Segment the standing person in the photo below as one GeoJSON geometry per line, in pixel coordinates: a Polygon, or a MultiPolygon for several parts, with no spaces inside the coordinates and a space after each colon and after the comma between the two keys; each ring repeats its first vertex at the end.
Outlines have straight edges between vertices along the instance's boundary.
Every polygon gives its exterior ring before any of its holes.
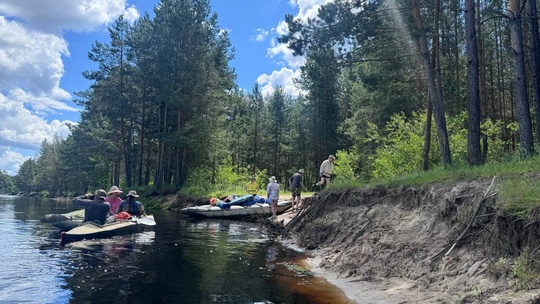
{"type": "Polygon", "coordinates": [[[333,163],[335,159],[334,155],[329,155],[328,159],[322,162],[321,166],[320,167],[320,172],[321,180],[314,185],[319,186],[326,184],[328,186],[330,183],[330,178],[332,173],[333,167],[333,163]]]}
{"type": "Polygon", "coordinates": [[[292,209],[293,211],[298,210],[301,199],[301,189],[307,190],[303,183],[302,179],[304,174],[304,170],[303,169],[299,169],[297,173],[293,174],[292,176],[289,180],[289,187],[292,193],[292,209]]]}
{"type": "Polygon", "coordinates": [[[134,199],[139,197],[139,196],[135,190],[130,190],[127,195],[125,200],[121,203],[118,209],[118,213],[122,212],[126,212],[133,216],[141,216],[145,211],[144,206],[138,201],[134,199]]]}
{"type": "Polygon", "coordinates": [[[118,196],[123,193],[117,186],[112,186],[109,191],[105,200],[106,201],[110,204],[110,212],[111,214],[115,214],[118,212],[118,208],[122,201],[122,199],[118,196]]]}
{"type": "Polygon", "coordinates": [[[110,209],[110,204],[104,200],[107,195],[106,191],[102,189],[99,189],[95,191],[94,199],[90,199],[88,195],[79,196],[73,199],[73,204],[79,206],[84,206],[84,218],[83,222],[95,222],[103,226],[107,221],[107,217],[110,209]]]}
{"type": "Polygon", "coordinates": [[[270,201],[271,209],[273,214],[271,218],[274,221],[277,217],[277,205],[279,198],[279,194],[280,188],[275,177],[276,176],[273,176],[269,178],[270,183],[267,186],[267,197],[270,201]]]}
{"type": "Polygon", "coordinates": [[[247,193],[253,195],[253,196],[257,195],[257,194],[259,190],[259,186],[257,182],[255,177],[252,177],[250,182],[245,186],[245,189],[247,193]]]}

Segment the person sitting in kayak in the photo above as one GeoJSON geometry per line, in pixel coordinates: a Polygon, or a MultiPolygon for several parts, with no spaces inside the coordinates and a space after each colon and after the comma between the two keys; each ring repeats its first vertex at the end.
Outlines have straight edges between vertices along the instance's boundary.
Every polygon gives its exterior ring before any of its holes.
{"type": "Polygon", "coordinates": [[[109,213],[110,208],[110,204],[104,200],[107,195],[106,191],[102,189],[97,189],[93,198],[94,199],[90,199],[91,196],[87,194],[82,196],[79,196],[73,199],[72,203],[77,206],[84,206],[84,218],[83,222],[94,222],[98,224],[103,225],[107,222],[107,217],[109,213]]]}
{"type": "Polygon", "coordinates": [[[120,194],[124,192],[117,187],[119,186],[112,186],[109,191],[105,200],[106,201],[111,205],[110,213],[112,214],[116,214],[119,206],[122,202],[122,198],[120,198],[120,194]]]}
{"type": "Polygon", "coordinates": [[[141,216],[145,211],[144,206],[139,202],[134,199],[139,197],[139,196],[135,190],[130,190],[127,195],[125,200],[122,201],[122,202],[118,208],[118,213],[122,212],[126,212],[130,214],[132,216],[141,216]]]}

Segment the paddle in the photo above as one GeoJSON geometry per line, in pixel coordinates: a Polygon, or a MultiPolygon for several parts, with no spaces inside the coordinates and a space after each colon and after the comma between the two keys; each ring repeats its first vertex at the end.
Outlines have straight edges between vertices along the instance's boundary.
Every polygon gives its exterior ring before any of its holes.
{"type": "Polygon", "coordinates": [[[137,224],[148,225],[148,226],[152,226],[156,225],[156,223],[154,219],[149,217],[139,217],[141,218],[137,218],[137,224]]]}

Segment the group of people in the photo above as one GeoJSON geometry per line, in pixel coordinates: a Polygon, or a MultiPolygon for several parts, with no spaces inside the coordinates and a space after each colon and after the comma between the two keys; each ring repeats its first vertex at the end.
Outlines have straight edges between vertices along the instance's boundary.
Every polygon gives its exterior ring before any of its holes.
{"type": "MultiPolygon", "coordinates": [[[[301,190],[307,190],[303,182],[303,178],[305,171],[300,169],[290,177],[288,181],[292,196],[292,210],[295,211],[299,210],[301,199],[301,190]]],[[[277,204],[279,200],[280,187],[275,176],[270,176],[266,191],[268,200],[270,200],[272,215],[271,219],[273,220],[277,218],[277,204]]],[[[331,155],[324,161],[323,161],[320,167],[320,176],[321,180],[314,185],[317,186],[329,185],[331,176],[333,169],[333,164],[336,156],[331,155]]],[[[257,195],[260,187],[253,176],[250,182],[245,187],[246,192],[253,195],[257,195]]]]}
{"type": "Polygon", "coordinates": [[[84,207],[84,218],[83,222],[95,222],[101,225],[117,220],[115,218],[125,219],[134,216],[140,216],[145,213],[144,207],[140,202],[136,200],[139,196],[135,190],[130,190],[123,201],[120,195],[124,192],[116,186],[111,186],[109,193],[102,189],[97,189],[94,194],[95,195],[87,194],[74,198],[72,202],[74,205],[84,207]]]}

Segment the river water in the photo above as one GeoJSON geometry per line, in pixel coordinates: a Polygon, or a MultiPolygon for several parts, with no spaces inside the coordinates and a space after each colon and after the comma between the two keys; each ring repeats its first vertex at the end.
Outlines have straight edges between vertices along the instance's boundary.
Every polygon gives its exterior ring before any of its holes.
{"type": "Polygon", "coordinates": [[[230,303],[343,303],[345,298],[342,292],[322,279],[308,275],[300,265],[305,256],[302,252],[283,246],[279,243],[268,239],[265,229],[258,223],[218,220],[191,220],[176,212],[160,210],[154,213],[157,226],[139,226],[135,232],[104,239],[73,242],[60,246],[59,230],[48,223],[42,223],[40,219],[44,214],[69,212],[73,210],[70,202],[59,202],[51,200],[0,195],[0,303],[230,303]]]}

